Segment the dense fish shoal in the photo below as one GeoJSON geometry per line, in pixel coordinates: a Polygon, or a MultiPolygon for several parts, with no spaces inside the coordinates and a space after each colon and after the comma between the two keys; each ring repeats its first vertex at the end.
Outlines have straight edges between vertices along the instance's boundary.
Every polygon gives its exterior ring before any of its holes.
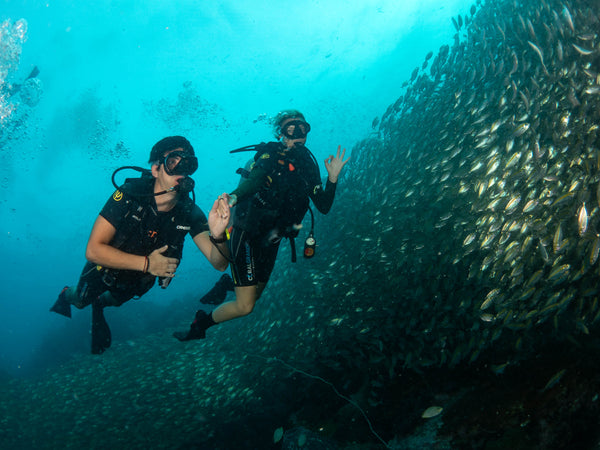
{"type": "Polygon", "coordinates": [[[328,308],[353,332],[360,331],[355,339],[348,336],[344,349],[352,360],[362,353],[381,363],[381,383],[403,367],[454,366],[459,363],[475,363],[483,351],[492,348],[507,350],[508,361],[527,357],[540,338],[584,340],[596,329],[599,316],[598,289],[600,241],[600,141],[597,134],[600,123],[600,47],[598,5],[593,2],[504,2],[484,5],[457,23],[455,45],[442,47],[429,65],[416,69],[402,96],[387,110],[370,136],[353,149],[353,160],[335,210],[346,212],[327,220],[329,266],[312,277],[334,293],[328,308]]]}

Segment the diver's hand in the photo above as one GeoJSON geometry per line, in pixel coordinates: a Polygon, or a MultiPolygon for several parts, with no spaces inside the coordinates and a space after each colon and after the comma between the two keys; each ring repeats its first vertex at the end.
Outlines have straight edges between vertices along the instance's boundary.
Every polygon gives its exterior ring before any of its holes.
{"type": "Polygon", "coordinates": [[[208,222],[211,235],[217,239],[222,238],[230,220],[230,208],[228,201],[227,194],[222,194],[214,203],[209,213],[208,222]]]}
{"type": "Polygon", "coordinates": [[[179,259],[164,256],[163,254],[168,250],[168,245],[167,245],[155,250],[148,255],[148,266],[147,271],[153,275],[157,276],[170,278],[174,277],[175,272],[179,264],[179,259]]]}
{"type": "Polygon", "coordinates": [[[236,205],[238,199],[236,194],[232,194],[224,193],[218,197],[220,198],[218,199],[224,199],[227,203],[230,208],[236,205]]]}
{"type": "Polygon", "coordinates": [[[344,166],[350,158],[349,156],[345,161],[344,159],[346,148],[343,149],[340,158],[341,145],[338,145],[337,152],[335,157],[332,155],[325,159],[325,163],[326,169],[328,173],[328,179],[333,183],[337,183],[339,175],[341,171],[344,166]]]}

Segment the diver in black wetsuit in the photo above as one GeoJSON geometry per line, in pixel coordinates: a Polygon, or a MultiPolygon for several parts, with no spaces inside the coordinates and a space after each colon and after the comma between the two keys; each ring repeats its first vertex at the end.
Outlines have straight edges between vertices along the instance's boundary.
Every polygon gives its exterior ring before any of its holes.
{"type": "Polygon", "coordinates": [[[151,170],[137,179],[130,179],[113,194],[101,211],[93,227],[86,249],[87,263],[84,268],[77,286],[64,288],[50,310],[71,318],[71,304],[80,309],[92,304],[92,354],[102,354],[111,344],[110,330],[104,318],[103,309],[108,306],[119,306],[132,298],[142,296],[154,285],[158,276],[162,287],[166,288],[174,275],[181,259],[185,235],[189,233],[197,246],[216,269],[223,271],[227,266],[227,246],[221,243],[229,220],[229,207],[224,199],[214,202],[208,219],[189,197],[188,192],[192,190],[193,182],[189,177],[199,166],[191,145],[183,136],[171,136],[163,139],[154,145],[150,154],[151,170]]]}
{"type": "Polygon", "coordinates": [[[228,243],[231,257],[231,269],[235,286],[235,301],[225,302],[209,314],[199,309],[188,332],[176,332],[173,336],[182,341],[204,338],[206,329],[218,323],[244,316],[252,312],[256,302],[261,295],[271,275],[282,238],[289,237],[292,244],[308,209],[310,199],[321,213],[326,214],[331,208],[339,175],[348,159],[344,160],[345,152],[339,145],[336,155],[330,155],[324,162],[329,176],[324,190],[323,188],[318,165],[305,145],[310,126],[299,111],[289,110],[278,114],[274,121],[274,133],[278,141],[257,146],[255,159],[247,178],[230,194],[224,194],[219,198],[226,198],[230,206],[236,205],[233,214],[233,224],[228,243]]]}

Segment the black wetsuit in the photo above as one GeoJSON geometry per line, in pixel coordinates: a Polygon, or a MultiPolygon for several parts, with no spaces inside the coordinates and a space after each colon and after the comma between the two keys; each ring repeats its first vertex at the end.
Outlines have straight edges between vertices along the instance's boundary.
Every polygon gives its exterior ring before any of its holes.
{"type": "Polygon", "coordinates": [[[294,238],[298,232],[293,228],[293,224],[300,224],[308,209],[310,198],[321,213],[327,214],[333,203],[336,185],[328,180],[323,190],[319,168],[309,150],[303,146],[297,146],[287,150],[283,144],[276,142],[270,142],[258,148],[254,163],[247,179],[233,192],[238,198],[233,215],[233,228],[229,242],[230,250],[233,260],[231,265],[234,282],[238,286],[249,286],[267,282],[273,269],[281,238],[287,237],[294,238]]]}
{"type": "MultiPolygon", "coordinates": [[[[155,179],[151,177],[143,177],[139,179],[130,180],[120,189],[116,191],[106,203],[99,214],[117,229],[115,235],[110,245],[127,253],[144,256],[165,245],[169,245],[166,256],[181,259],[185,235],[189,233],[193,237],[209,228],[206,217],[197,205],[188,197],[180,199],[174,208],[166,212],[157,212],[153,190],[155,179]]],[[[141,271],[110,269],[88,262],[84,268],[77,289],[77,294],[84,304],[89,304],[103,293],[109,291],[115,302],[111,305],[101,306],[117,306],[134,297],[140,297],[152,287],[156,280],[155,276],[141,271]]]]}

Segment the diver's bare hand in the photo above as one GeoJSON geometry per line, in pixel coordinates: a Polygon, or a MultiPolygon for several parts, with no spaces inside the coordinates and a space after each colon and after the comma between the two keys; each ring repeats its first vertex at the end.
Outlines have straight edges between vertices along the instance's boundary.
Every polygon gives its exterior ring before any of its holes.
{"type": "Polygon", "coordinates": [[[337,149],[337,152],[335,157],[332,155],[325,159],[325,163],[326,169],[328,173],[328,179],[333,183],[337,183],[338,178],[341,171],[344,166],[350,158],[349,156],[346,160],[344,160],[346,148],[342,150],[340,144],[337,149]],[[341,150],[341,156],[339,155],[341,150]]]}
{"type": "Polygon", "coordinates": [[[168,249],[168,245],[167,245],[155,250],[148,255],[148,264],[147,271],[153,275],[163,277],[173,278],[176,270],[179,264],[179,259],[175,258],[167,257],[163,255],[168,249]]]}
{"type": "Polygon", "coordinates": [[[227,199],[220,196],[214,203],[209,213],[208,222],[210,231],[212,236],[219,238],[223,236],[230,220],[230,208],[227,202],[227,199]]]}

